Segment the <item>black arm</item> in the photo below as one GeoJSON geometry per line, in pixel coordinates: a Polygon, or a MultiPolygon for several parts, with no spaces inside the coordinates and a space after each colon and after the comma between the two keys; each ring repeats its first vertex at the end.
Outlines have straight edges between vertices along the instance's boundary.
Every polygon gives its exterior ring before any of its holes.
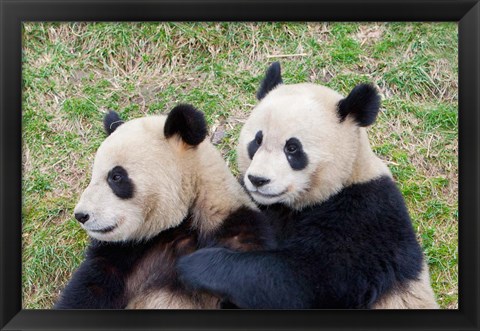
{"type": "Polygon", "coordinates": [[[53,308],[56,309],[120,309],[124,308],[126,304],[124,294],[124,280],[120,271],[103,257],[92,258],[85,260],[75,272],[63,291],[53,308]]]}
{"type": "Polygon", "coordinates": [[[177,266],[181,279],[189,286],[195,289],[204,290],[222,296],[241,308],[260,309],[289,308],[293,309],[310,308],[312,301],[311,293],[305,290],[305,283],[300,275],[294,272],[283,255],[280,251],[235,252],[222,248],[209,248],[200,250],[179,260],[177,266]]]}
{"type": "Polygon", "coordinates": [[[209,248],[199,250],[192,254],[180,259],[177,265],[180,278],[186,285],[198,290],[204,290],[224,298],[241,308],[254,309],[292,309],[337,308],[345,309],[360,308],[369,308],[386,289],[385,282],[390,283],[391,274],[378,272],[375,277],[370,277],[362,270],[335,256],[326,257],[322,260],[319,256],[314,256],[310,259],[303,255],[290,251],[274,251],[236,252],[221,248],[209,248]]]}

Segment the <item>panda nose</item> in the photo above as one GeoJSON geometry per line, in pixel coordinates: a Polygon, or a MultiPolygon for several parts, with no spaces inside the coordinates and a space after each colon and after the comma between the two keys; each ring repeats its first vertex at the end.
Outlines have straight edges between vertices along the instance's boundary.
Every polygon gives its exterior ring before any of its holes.
{"type": "Polygon", "coordinates": [[[248,177],[252,184],[257,187],[260,187],[270,182],[270,179],[265,178],[261,177],[254,176],[252,175],[248,175],[248,177]]]}
{"type": "Polygon", "coordinates": [[[77,220],[78,221],[83,224],[89,220],[89,215],[84,213],[75,213],[74,215],[77,220]]]}

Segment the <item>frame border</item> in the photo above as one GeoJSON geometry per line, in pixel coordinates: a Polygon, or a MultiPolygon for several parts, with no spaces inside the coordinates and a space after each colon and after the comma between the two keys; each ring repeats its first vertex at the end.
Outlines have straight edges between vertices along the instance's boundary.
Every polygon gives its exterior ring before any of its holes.
{"type": "Polygon", "coordinates": [[[211,0],[119,0],[75,0],[71,1],[51,0],[0,0],[1,25],[0,102],[0,294],[0,330],[82,329],[87,330],[181,330],[207,329],[212,330],[251,330],[350,329],[393,329],[478,330],[480,326],[479,303],[480,294],[479,241],[480,133],[480,5],[477,0],[395,0],[387,2],[376,0],[330,0],[326,1],[304,0],[235,0],[231,1],[211,0]],[[22,58],[21,47],[22,21],[102,21],[374,21],[454,21],[459,23],[459,245],[459,310],[400,311],[390,310],[330,310],[266,311],[244,310],[210,311],[163,311],[145,310],[141,311],[87,310],[82,311],[22,310],[21,303],[21,93],[22,86],[21,69],[22,58]]]}

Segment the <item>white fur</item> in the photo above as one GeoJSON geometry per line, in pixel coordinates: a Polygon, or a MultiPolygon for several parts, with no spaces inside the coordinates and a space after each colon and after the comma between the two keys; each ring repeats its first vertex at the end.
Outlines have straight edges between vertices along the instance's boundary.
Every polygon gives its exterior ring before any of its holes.
{"type": "Polygon", "coordinates": [[[357,126],[352,119],[348,118],[341,124],[337,113],[337,104],[344,97],[323,85],[306,84],[280,85],[268,94],[256,107],[242,129],[237,150],[239,169],[244,175],[245,185],[255,200],[262,204],[284,203],[294,208],[302,208],[322,201],[341,189],[348,183],[361,182],[363,175],[363,168],[369,168],[368,179],[385,174],[390,175],[388,168],[373,154],[364,149],[363,145],[368,144],[365,129],[357,126]],[[296,171],[291,168],[283,151],[286,141],[293,137],[299,139],[308,158],[307,168],[296,171]],[[251,161],[248,156],[247,147],[260,129],[263,134],[263,142],[251,161]],[[269,183],[257,189],[253,186],[248,178],[249,174],[270,179],[269,183]],[[286,192],[279,197],[266,197],[261,194],[278,194],[286,192]],[[356,167],[356,160],[361,158],[362,162],[356,167]]]}
{"type": "Polygon", "coordinates": [[[129,121],[121,125],[102,143],[97,152],[93,166],[91,182],[82,195],[74,211],[89,214],[90,218],[82,226],[92,238],[105,241],[122,241],[134,239],[138,240],[147,239],[166,229],[177,226],[191,211],[195,218],[197,226],[203,231],[212,231],[222,222],[227,215],[241,206],[256,207],[233,177],[218,151],[206,140],[194,148],[187,145],[176,135],[167,140],[162,133],[166,116],[150,116],[129,121]],[[107,182],[107,173],[116,166],[122,166],[127,172],[135,187],[133,198],[121,199],[114,194],[107,182]],[[117,226],[114,230],[107,233],[94,232],[112,226],[117,226]]]}
{"type": "Polygon", "coordinates": [[[172,147],[163,136],[163,125],[166,117],[150,117],[133,120],[119,126],[101,145],[97,152],[93,167],[91,182],[82,195],[80,200],[75,208],[75,213],[80,212],[89,214],[90,219],[82,225],[91,237],[106,241],[122,241],[130,239],[142,239],[151,237],[165,229],[178,225],[187,214],[190,201],[185,201],[182,188],[182,179],[181,172],[172,155],[172,147]],[[121,199],[114,194],[107,182],[107,173],[116,166],[121,166],[125,168],[135,187],[134,196],[129,199],[121,199]],[[117,226],[113,231],[103,234],[92,230],[105,228],[113,225],[117,226]]]}

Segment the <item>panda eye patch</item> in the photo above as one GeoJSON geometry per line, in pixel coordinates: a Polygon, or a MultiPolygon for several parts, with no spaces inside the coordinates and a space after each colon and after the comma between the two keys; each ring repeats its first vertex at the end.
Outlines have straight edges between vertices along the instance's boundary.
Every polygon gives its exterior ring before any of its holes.
{"type": "Polygon", "coordinates": [[[134,186],[132,181],[129,177],[127,172],[122,166],[116,166],[110,170],[108,174],[107,179],[108,184],[112,190],[115,195],[122,199],[128,199],[133,197],[134,190],[134,186]]]}
{"type": "Polygon", "coordinates": [[[253,157],[258,149],[261,145],[263,141],[263,133],[261,130],[257,132],[253,140],[248,144],[247,149],[250,159],[253,159],[253,157]]]}
{"type": "Polygon", "coordinates": [[[263,140],[263,135],[262,131],[258,131],[255,137],[255,142],[258,144],[256,145],[261,145],[263,140]]]}
{"type": "Polygon", "coordinates": [[[308,158],[299,139],[292,137],[286,141],[284,148],[284,152],[288,161],[290,165],[293,170],[301,170],[305,168],[308,164],[308,158]]]}

